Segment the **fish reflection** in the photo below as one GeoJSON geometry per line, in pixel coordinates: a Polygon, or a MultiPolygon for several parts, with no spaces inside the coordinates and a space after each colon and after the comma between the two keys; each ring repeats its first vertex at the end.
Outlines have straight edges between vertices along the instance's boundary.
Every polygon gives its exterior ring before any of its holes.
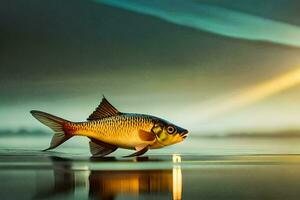
{"type": "MultiPolygon", "coordinates": [[[[86,167],[82,167],[79,169],[72,164],[73,161],[64,159],[52,158],[53,168],[53,181],[47,181],[47,184],[44,183],[37,187],[41,187],[43,188],[38,188],[36,197],[39,199],[54,197],[59,196],[76,198],[77,194],[81,198],[85,196],[91,199],[106,199],[110,200],[114,199],[118,196],[142,196],[151,194],[157,197],[161,196],[167,199],[171,199],[178,200],[182,199],[182,174],[180,166],[178,163],[174,163],[173,169],[155,170],[90,170],[86,167]]],[[[148,165],[146,161],[144,165],[148,165]]]]}
{"type": "Polygon", "coordinates": [[[114,199],[115,196],[122,194],[137,195],[145,193],[164,193],[168,194],[172,189],[172,170],[164,170],[144,171],[139,171],[95,171],[91,173],[89,179],[90,187],[89,196],[93,198],[106,199],[114,199]]]}
{"type": "Polygon", "coordinates": [[[57,196],[62,194],[67,195],[67,194],[72,195],[75,188],[75,175],[73,171],[71,170],[72,166],[72,161],[70,160],[58,157],[51,157],[51,160],[53,164],[53,173],[48,174],[43,174],[43,175],[39,173],[37,177],[37,191],[35,197],[35,199],[43,199],[57,196]]]}

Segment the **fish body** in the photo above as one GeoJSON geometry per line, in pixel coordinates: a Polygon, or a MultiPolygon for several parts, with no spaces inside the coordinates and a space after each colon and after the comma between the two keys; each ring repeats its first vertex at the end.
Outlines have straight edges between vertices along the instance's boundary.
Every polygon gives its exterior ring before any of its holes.
{"type": "Polygon", "coordinates": [[[116,145],[123,148],[130,149],[134,149],[137,145],[144,144],[151,144],[152,141],[143,140],[140,135],[139,131],[142,130],[146,132],[150,132],[153,125],[153,118],[149,116],[140,114],[127,114],[127,113],[101,119],[85,122],[74,123],[70,122],[65,124],[65,128],[72,134],[77,135],[87,136],[107,143],[116,145]]]}
{"type": "Polygon", "coordinates": [[[157,117],[143,114],[127,113],[121,113],[114,107],[103,97],[101,103],[85,122],[72,122],[41,111],[31,111],[32,115],[40,121],[51,128],[55,133],[52,139],[50,146],[47,150],[55,148],[73,136],[85,136],[91,138],[90,147],[91,153],[95,156],[102,156],[107,155],[118,148],[133,149],[138,151],[131,156],[140,155],[150,149],[160,148],[183,141],[187,137],[188,131],[167,121],[157,117]]]}

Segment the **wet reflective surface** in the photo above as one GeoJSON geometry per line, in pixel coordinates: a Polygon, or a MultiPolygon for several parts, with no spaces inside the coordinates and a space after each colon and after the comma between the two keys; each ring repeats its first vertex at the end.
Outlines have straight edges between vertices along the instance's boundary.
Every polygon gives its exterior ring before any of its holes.
{"type": "MultiPolygon", "coordinates": [[[[135,198],[145,196],[165,199],[182,199],[182,172],[179,164],[175,163],[172,169],[131,170],[130,168],[122,170],[91,169],[86,162],[92,163],[91,168],[97,168],[98,163],[107,162],[113,165],[123,161],[117,161],[113,158],[103,159],[91,159],[90,161],[80,160],[72,160],[54,156],[47,157],[27,155],[21,158],[23,164],[19,163],[18,155],[14,158],[11,157],[7,163],[1,166],[0,178],[5,179],[10,179],[10,183],[2,183],[3,188],[18,190],[16,193],[10,193],[5,190],[1,190],[1,199],[10,199],[23,197],[36,199],[67,198],[111,199],[116,199],[120,197],[135,198]],[[22,188],[28,188],[28,192],[24,192],[22,188]],[[31,162],[35,159],[40,162],[31,162]]],[[[148,157],[143,157],[138,159],[134,159],[132,163],[142,162],[147,166],[147,162],[151,162],[148,157]]],[[[180,156],[174,155],[176,162],[180,161],[180,156]]],[[[30,154],[35,152],[26,152],[30,154]]],[[[132,161],[125,161],[130,163],[132,161]]]]}
{"type": "MultiPolygon", "coordinates": [[[[105,158],[91,158],[85,153],[68,153],[69,149],[53,152],[44,152],[26,149],[0,149],[0,199],[110,199],[229,199],[297,199],[300,195],[300,155],[287,153],[283,150],[295,151],[299,147],[291,148],[291,143],[286,141],[286,147],[281,141],[279,147],[284,154],[248,153],[225,154],[191,153],[178,154],[178,153],[157,154],[153,152],[146,156],[138,158],[123,158],[118,155],[105,158]]],[[[266,152],[268,148],[256,141],[250,141],[258,145],[252,148],[258,152],[266,152]]],[[[274,142],[273,149],[278,144],[274,142]]],[[[223,146],[225,152],[229,149],[223,146]]]]}

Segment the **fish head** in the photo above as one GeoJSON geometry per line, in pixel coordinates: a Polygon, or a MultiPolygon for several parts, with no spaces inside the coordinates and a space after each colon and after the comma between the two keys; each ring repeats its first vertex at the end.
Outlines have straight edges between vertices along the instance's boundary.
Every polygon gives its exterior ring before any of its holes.
{"type": "Polygon", "coordinates": [[[166,146],[181,142],[182,141],[186,138],[188,134],[188,130],[185,129],[181,127],[175,125],[167,121],[159,119],[155,120],[152,128],[151,131],[155,134],[157,142],[163,146],[166,146]]]}

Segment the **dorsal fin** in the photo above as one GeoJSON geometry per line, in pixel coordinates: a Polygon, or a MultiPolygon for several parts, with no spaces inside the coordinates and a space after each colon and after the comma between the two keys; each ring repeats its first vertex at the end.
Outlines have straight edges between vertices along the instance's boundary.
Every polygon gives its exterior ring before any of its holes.
{"type": "Polygon", "coordinates": [[[115,107],[110,104],[104,96],[103,96],[102,100],[100,104],[93,113],[89,116],[87,120],[91,121],[92,120],[97,120],[108,117],[120,114],[120,113],[115,107]]]}

